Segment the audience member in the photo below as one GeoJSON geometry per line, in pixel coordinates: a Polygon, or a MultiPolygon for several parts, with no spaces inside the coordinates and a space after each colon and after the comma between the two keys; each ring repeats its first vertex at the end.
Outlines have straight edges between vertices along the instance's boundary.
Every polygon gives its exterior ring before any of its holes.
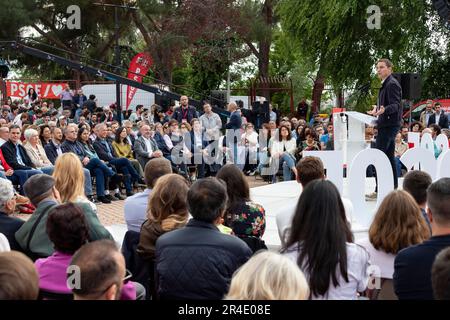
{"type": "Polygon", "coordinates": [[[226,183],[228,200],[224,220],[224,225],[233,229],[233,234],[245,241],[254,252],[266,247],[264,243],[261,239],[264,234],[266,226],[265,212],[264,207],[250,200],[250,189],[247,181],[242,172],[232,163],[221,168],[215,177],[222,180],[226,183]]]}
{"type": "Polygon", "coordinates": [[[185,178],[176,174],[168,174],[159,178],[154,188],[148,199],[147,220],[143,223],[141,228],[139,245],[136,252],[145,260],[151,262],[153,267],[155,255],[156,240],[165,233],[184,227],[188,221],[189,215],[187,207],[187,195],[189,188],[188,184],[185,178]]]}
{"type": "MultiPolygon", "coordinates": [[[[269,143],[269,148],[271,156],[271,166],[277,173],[278,169],[278,165],[282,165],[283,171],[283,181],[287,181],[291,180],[291,170],[297,177],[297,171],[295,165],[295,161],[296,143],[295,139],[291,139],[291,132],[287,126],[280,126],[278,133],[273,137],[269,143]]],[[[274,184],[276,181],[276,172],[273,176],[272,181],[274,184]]]]}
{"type": "Polygon", "coordinates": [[[337,189],[331,182],[324,180],[314,180],[308,184],[301,194],[292,224],[292,228],[287,241],[282,250],[284,254],[296,263],[305,274],[311,291],[311,300],[321,299],[338,300],[346,299],[353,300],[358,298],[358,294],[366,290],[368,282],[367,269],[369,265],[369,257],[365,249],[353,243],[353,237],[345,213],[344,207],[337,189]]]}
{"type": "Polygon", "coordinates": [[[230,288],[226,297],[227,300],[307,300],[309,297],[309,287],[304,275],[294,262],[280,254],[268,251],[261,251],[255,255],[235,272],[231,281],[230,288]]]}
{"type": "MultiPolygon", "coordinates": [[[[323,164],[320,158],[316,157],[308,156],[301,159],[297,164],[297,181],[303,189],[311,182],[315,180],[321,180],[325,179],[325,172],[323,164]]],[[[291,228],[293,218],[297,209],[298,199],[295,200],[280,209],[276,215],[276,221],[279,235],[282,245],[286,241],[291,228]]],[[[353,206],[350,200],[341,197],[343,203],[347,220],[350,224],[352,222],[353,206]]]]}
{"type": "Polygon", "coordinates": [[[437,255],[432,267],[432,282],[434,297],[437,300],[450,300],[450,247],[443,250],[437,255]]]}
{"type": "Polygon", "coordinates": [[[17,242],[15,238],[15,234],[20,227],[24,224],[24,221],[20,219],[10,216],[14,213],[16,205],[16,198],[13,187],[12,183],[8,180],[4,179],[0,179],[0,233],[4,235],[7,239],[9,243],[11,250],[21,251],[21,248],[17,242]]]}
{"type": "Polygon", "coordinates": [[[420,208],[422,215],[426,222],[429,228],[430,233],[431,235],[431,226],[426,212],[427,194],[427,188],[432,184],[432,179],[430,175],[424,171],[413,170],[407,173],[404,178],[403,183],[403,189],[411,195],[420,208]]]}
{"type": "Polygon", "coordinates": [[[134,145],[134,150],[136,154],[137,160],[144,169],[148,161],[154,158],[161,158],[163,155],[161,151],[160,151],[156,142],[152,136],[152,131],[150,125],[143,125],[140,129],[140,137],[137,138],[134,145]]]}
{"type": "Polygon", "coordinates": [[[225,186],[214,178],[205,178],[197,181],[192,185],[188,193],[188,209],[193,217],[184,228],[179,229],[166,233],[158,238],[156,245],[156,274],[158,286],[157,290],[160,298],[167,299],[222,299],[228,288],[233,272],[248,260],[251,255],[251,251],[243,241],[237,238],[221,233],[215,225],[220,223],[226,207],[227,199],[227,194],[225,186]]]}
{"type": "Polygon", "coordinates": [[[0,252],[0,300],[37,300],[39,293],[39,280],[37,272],[31,260],[23,254],[16,251],[9,252],[0,252]]]}
{"type": "Polygon", "coordinates": [[[32,164],[32,167],[36,169],[41,170],[43,173],[51,175],[53,172],[54,167],[46,155],[45,151],[40,143],[39,134],[37,130],[31,129],[26,129],[24,134],[26,141],[24,148],[30,159],[32,164]]]}
{"type": "Polygon", "coordinates": [[[146,163],[144,174],[144,177],[147,187],[144,191],[127,198],[124,204],[124,213],[127,229],[137,232],[140,232],[142,224],[143,224],[147,217],[148,203],[151,193],[158,179],[163,176],[172,173],[172,168],[170,162],[164,158],[155,158],[146,163]]]}
{"type": "Polygon", "coordinates": [[[429,185],[427,193],[427,212],[432,229],[432,237],[428,240],[420,244],[404,249],[397,254],[394,265],[394,286],[395,292],[400,300],[408,299],[421,300],[419,299],[433,300],[433,294],[431,276],[432,265],[438,253],[442,250],[450,246],[450,178],[443,178],[429,185]]]}
{"type": "Polygon", "coordinates": [[[377,211],[369,230],[369,237],[358,242],[358,244],[362,246],[369,252],[371,264],[379,268],[379,273],[375,275],[380,281],[381,286],[378,298],[383,300],[390,299],[396,299],[393,289],[392,281],[394,270],[394,259],[398,252],[403,249],[421,243],[430,237],[429,229],[421,214],[420,209],[412,197],[406,191],[400,190],[394,190],[384,199],[377,211]]]}

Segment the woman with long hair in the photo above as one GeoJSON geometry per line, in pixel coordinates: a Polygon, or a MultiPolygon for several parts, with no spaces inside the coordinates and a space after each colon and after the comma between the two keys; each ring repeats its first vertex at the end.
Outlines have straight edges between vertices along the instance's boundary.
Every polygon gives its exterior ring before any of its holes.
{"type": "Polygon", "coordinates": [[[353,236],[346,218],[344,206],[338,190],[330,181],[322,180],[316,180],[309,183],[302,192],[292,221],[291,230],[286,243],[281,252],[298,264],[308,280],[312,299],[330,299],[334,300],[357,299],[358,293],[366,290],[368,279],[366,273],[369,263],[369,256],[365,249],[353,243],[353,236]]]}
{"type": "Polygon", "coordinates": [[[117,156],[117,157],[121,157],[126,158],[130,161],[132,165],[141,178],[144,174],[139,161],[134,158],[133,153],[132,147],[129,143],[127,138],[128,134],[125,127],[121,126],[116,129],[115,134],[114,141],[112,142],[112,146],[117,156]]]}
{"type": "Polygon", "coordinates": [[[147,261],[154,261],[156,241],[162,234],[182,227],[187,223],[189,216],[187,205],[187,195],[189,188],[187,180],[181,176],[176,174],[169,174],[163,176],[158,179],[148,199],[147,219],[143,224],[141,228],[139,245],[137,249],[138,254],[147,261]]]}
{"type": "MultiPolygon", "coordinates": [[[[112,168],[108,167],[105,163],[99,161],[100,165],[91,170],[90,171],[91,175],[95,176],[96,180],[96,184],[97,198],[100,202],[108,204],[113,200],[124,200],[117,187],[117,185],[122,179],[114,172],[112,168]],[[106,187],[110,184],[110,190],[116,189],[114,192],[114,197],[110,195],[106,187]]],[[[90,137],[90,126],[85,127],[81,127],[78,132],[77,140],[81,143],[88,158],[91,159],[95,158],[99,159],[99,158],[93,146],[90,137]]]]}
{"type": "Polygon", "coordinates": [[[62,153],[56,160],[53,175],[55,182],[55,188],[59,191],[62,203],[70,202],[88,204],[91,209],[95,212],[97,211],[95,204],[88,200],[85,194],[84,184],[85,178],[82,165],[80,159],[73,153],[62,153]]]}
{"type": "Polygon", "coordinates": [[[254,252],[265,247],[264,243],[261,239],[264,234],[266,225],[265,212],[264,208],[250,199],[250,190],[247,180],[241,170],[236,166],[232,164],[228,164],[221,168],[215,177],[225,182],[227,186],[228,201],[226,211],[224,217],[224,225],[232,229],[234,234],[246,242],[254,252]]]}
{"type": "Polygon", "coordinates": [[[39,138],[41,142],[42,147],[44,147],[51,141],[52,137],[51,129],[50,128],[48,124],[44,124],[39,126],[39,138]]]}
{"type": "Polygon", "coordinates": [[[395,190],[385,197],[377,211],[368,232],[369,237],[358,242],[362,246],[369,252],[372,264],[378,267],[381,270],[379,276],[382,282],[390,282],[389,286],[392,290],[383,293],[391,297],[395,297],[392,287],[392,282],[394,270],[394,261],[398,252],[403,249],[421,243],[430,237],[430,230],[421,212],[420,208],[412,196],[408,193],[402,190],[395,190]]]}
{"type": "Polygon", "coordinates": [[[283,171],[283,175],[284,181],[292,180],[291,170],[297,177],[297,171],[295,167],[295,153],[297,148],[295,139],[291,138],[291,130],[285,125],[281,125],[278,130],[278,132],[271,140],[269,144],[269,148],[271,156],[271,165],[276,171],[272,178],[272,182],[275,183],[276,181],[276,173],[278,170],[278,164],[282,165],[283,171]]]}

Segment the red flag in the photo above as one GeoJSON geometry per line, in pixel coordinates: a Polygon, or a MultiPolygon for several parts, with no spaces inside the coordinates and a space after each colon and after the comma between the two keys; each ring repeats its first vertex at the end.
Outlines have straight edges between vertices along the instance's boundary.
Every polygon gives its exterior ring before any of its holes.
{"type": "MultiPolygon", "coordinates": [[[[142,78],[146,75],[151,66],[152,66],[153,62],[150,56],[145,53],[138,53],[132,60],[129,67],[128,74],[128,78],[138,82],[142,82],[142,78]]],[[[127,86],[127,90],[126,109],[127,110],[137,90],[137,88],[131,86],[127,86]]]]}

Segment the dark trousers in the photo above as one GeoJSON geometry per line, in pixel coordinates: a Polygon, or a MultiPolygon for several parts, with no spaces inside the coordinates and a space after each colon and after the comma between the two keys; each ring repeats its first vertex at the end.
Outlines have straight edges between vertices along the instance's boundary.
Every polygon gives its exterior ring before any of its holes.
{"type": "Polygon", "coordinates": [[[114,171],[103,163],[99,158],[92,158],[86,166],[86,167],[90,172],[91,174],[95,175],[96,179],[96,186],[97,196],[104,196],[105,194],[105,182],[106,180],[114,175],[114,171]]]}
{"type": "MultiPolygon", "coordinates": [[[[395,158],[395,138],[400,128],[398,127],[389,127],[385,128],[378,128],[378,134],[376,140],[376,148],[384,152],[388,158],[391,164],[394,181],[394,188],[397,189],[398,187],[398,183],[397,168],[395,158]]],[[[377,176],[375,173],[376,183],[376,187],[375,192],[378,192],[378,187],[377,176]]]]}
{"type": "Polygon", "coordinates": [[[132,192],[132,183],[135,182],[139,181],[140,176],[139,175],[133,167],[131,163],[128,159],[124,158],[114,158],[109,161],[109,163],[115,167],[118,172],[123,173],[125,177],[125,182],[124,180],[126,191],[127,193],[132,192]]]}
{"type": "Polygon", "coordinates": [[[14,170],[14,174],[7,178],[13,183],[18,183],[20,186],[20,194],[24,195],[23,190],[23,186],[28,179],[30,177],[36,174],[40,174],[44,173],[40,170],[31,169],[29,170],[14,170]]]}

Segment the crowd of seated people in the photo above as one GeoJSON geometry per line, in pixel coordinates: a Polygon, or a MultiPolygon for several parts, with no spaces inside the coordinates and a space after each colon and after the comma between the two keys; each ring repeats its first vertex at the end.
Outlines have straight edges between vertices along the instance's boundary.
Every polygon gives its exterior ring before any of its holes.
{"type": "MultiPolygon", "coordinates": [[[[0,133],[0,251],[14,250],[0,253],[0,282],[9,284],[0,288],[0,299],[209,299],[393,299],[439,299],[447,297],[450,289],[443,284],[448,268],[449,227],[450,179],[434,181],[413,171],[405,176],[404,191],[395,191],[388,195],[378,209],[367,239],[355,243],[350,229],[352,207],[332,183],[326,180],[323,165],[318,158],[304,156],[303,151],[334,149],[333,124],[317,115],[310,120],[275,116],[260,129],[246,119],[234,103],[227,105],[232,117],[226,125],[205,103],[203,116],[190,106],[188,97],[183,97],[179,108],[165,112],[155,104],[149,113],[141,105],[120,125],[114,107],[96,108],[94,96],[84,100],[81,91],[72,96],[64,92],[63,110],[58,111],[38,100],[30,103],[28,110],[12,107],[2,114],[0,133]],[[281,173],[283,180],[295,180],[303,186],[300,197],[285,207],[277,218],[282,247],[279,253],[268,251],[263,240],[267,221],[265,208],[251,199],[246,175],[263,174],[265,166],[276,162],[276,171],[269,174],[269,181],[277,182],[281,173]],[[125,198],[124,215],[128,231],[120,250],[98,218],[96,202],[108,203],[125,198]],[[26,222],[13,217],[20,194],[25,195],[36,210],[26,222]],[[70,286],[75,280],[69,270],[72,265],[81,273],[81,286],[70,286]],[[223,132],[222,127],[237,130],[231,136],[223,132]],[[374,289],[368,286],[374,277],[379,286],[374,289]],[[145,191],[134,193],[138,187],[145,184],[145,191]],[[76,97],[77,103],[69,102],[76,97]]],[[[398,158],[406,151],[408,129],[405,125],[398,134],[396,150],[398,158]]],[[[420,132],[431,134],[434,140],[442,130],[434,122],[420,132]]],[[[419,123],[411,125],[412,131],[421,129],[419,123]]],[[[432,122],[431,113],[426,119],[432,122]]]]}

